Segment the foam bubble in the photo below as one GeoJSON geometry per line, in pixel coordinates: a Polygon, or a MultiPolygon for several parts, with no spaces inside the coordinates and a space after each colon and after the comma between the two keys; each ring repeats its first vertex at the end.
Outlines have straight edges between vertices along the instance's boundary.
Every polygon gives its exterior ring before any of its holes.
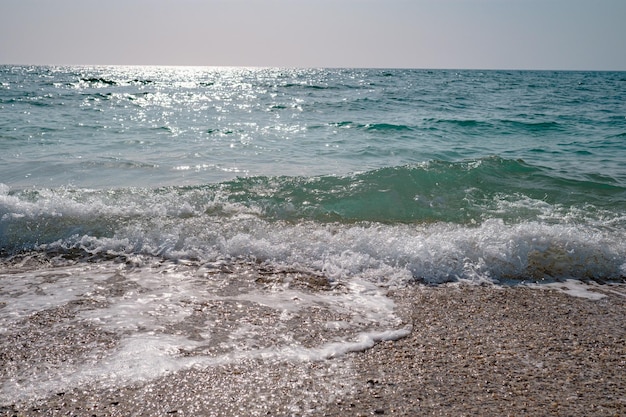
{"type": "Polygon", "coordinates": [[[539,289],[550,289],[562,292],[571,296],[593,300],[598,300],[607,297],[606,291],[607,292],[615,293],[619,295],[626,296],[626,295],[620,292],[606,286],[602,286],[594,282],[583,282],[573,279],[566,279],[566,280],[538,285],[528,284],[531,287],[539,289]]]}

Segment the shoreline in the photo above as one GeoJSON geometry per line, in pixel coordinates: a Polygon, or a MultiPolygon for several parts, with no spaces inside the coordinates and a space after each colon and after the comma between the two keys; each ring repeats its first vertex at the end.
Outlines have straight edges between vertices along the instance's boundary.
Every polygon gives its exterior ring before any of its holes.
{"type": "Polygon", "coordinates": [[[626,290],[604,287],[606,297],[596,300],[577,298],[557,291],[524,287],[476,286],[455,284],[433,287],[415,286],[390,293],[397,305],[399,315],[413,324],[413,331],[403,339],[378,343],[370,349],[320,361],[303,362],[251,359],[210,367],[187,369],[152,380],[116,388],[76,388],[41,399],[0,407],[0,415],[15,416],[71,415],[82,416],[214,416],[309,415],[313,416],[424,415],[557,415],[616,416],[626,414],[626,330],[622,322],[626,314],[626,290]]]}

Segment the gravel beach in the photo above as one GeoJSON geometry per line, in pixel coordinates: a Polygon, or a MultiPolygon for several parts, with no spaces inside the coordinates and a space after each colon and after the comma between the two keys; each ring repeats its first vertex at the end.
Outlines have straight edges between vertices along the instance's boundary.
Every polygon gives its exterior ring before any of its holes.
{"type": "MultiPolygon", "coordinates": [[[[395,300],[402,319],[413,326],[411,334],[399,340],[382,342],[367,350],[320,361],[306,362],[248,359],[225,365],[188,369],[156,379],[117,388],[92,388],[87,386],[60,392],[39,400],[0,406],[0,415],[14,416],[347,416],[393,415],[410,416],[458,416],[471,415],[494,416],[626,416],[626,288],[622,285],[592,286],[593,290],[605,297],[597,299],[575,297],[550,288],[530,288],[523,286],[474,286],[450,284],[432,287],[414,286],[388,294],[395,300]]],[[[11,366],[7,345],[0,353],[1,366],[11,366]]],[[[107,343],[106,335],[94,336],[98,343],[107,343]]],[[[71,357],[71,352],[56,352],[61,356],[71,357]]],[[[21,343],[29,344],[25,336],[21,343]]]]}

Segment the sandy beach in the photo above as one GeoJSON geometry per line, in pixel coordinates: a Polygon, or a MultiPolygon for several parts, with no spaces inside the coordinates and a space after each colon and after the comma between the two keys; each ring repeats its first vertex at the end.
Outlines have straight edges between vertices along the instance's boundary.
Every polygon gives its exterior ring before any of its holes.
{"type": "MultiPolygon", "coordinates": [[[[56,393],[45,398],[29,402],[20,402],[0,407],[0,415],[17,416],[324,416],[414,415],[437,416],[481,415],[486,416],[620,416],[626,414],[626,291],[624,286],[593,286],[593,290],[605,296],[596,300],[571,296],[560,291],[522,287],[472,286],[453,284],[438,286],[414,286],[388,294],[396,301],[400,316],[413,327],[410,335],[400,340],[382,342],[365,351],[351,353],[332,359],[308,362],[250,359],[224,365],[185,370],[157,379],[117,388],[82,387],[56,393]]],[[[5,342],[0,353],[1,366],[11,366],[13,352],[5,342]]],[[[45,319],[41,331],[23,335],[20,344],[28,347],[28,337],[44,337],[45,319]]],[[[71,360],[73,351],[56,351],[57,357],[71,360]]],[[[107,343],[105,334],[90,336],[99,343],[107,343]]],[[[56,311],[58,317],[48,316],[46,320],[62,320],[62,311],[56,311]]]]}

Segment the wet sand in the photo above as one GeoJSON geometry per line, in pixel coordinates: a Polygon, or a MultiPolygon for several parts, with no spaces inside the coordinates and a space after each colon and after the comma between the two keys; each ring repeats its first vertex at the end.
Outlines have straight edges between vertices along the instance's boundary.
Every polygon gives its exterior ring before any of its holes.
{"type": "MultiPolygon", "coordinates": [[[[552,290],[508,287],[445,285],[437,287],[416,286],[389,294],[396,300],[401,317],[413,326],[412,334],[400,340],[379,343],[369,350],[347,354],[337,358],[313,362],[289,362],[272,360],[248,359],[225,365],[181,371],[158,379],[111,389],[83,387],[55,393],[44,399],[0,407],[0,416],[284,416],[292,415],[341,416],[399,415],[404,416],[456,416],[471,415],[494,416],[621,416],[626,415],[626,287],[605,285],[596,288],[607,297],[596,300],[575,297],[552,290]]],[[[4,366],[11,364],[6,352],[0,359],[4,366]]],[[[26,335],[21,343],[29,343],[26,335]]]]}

